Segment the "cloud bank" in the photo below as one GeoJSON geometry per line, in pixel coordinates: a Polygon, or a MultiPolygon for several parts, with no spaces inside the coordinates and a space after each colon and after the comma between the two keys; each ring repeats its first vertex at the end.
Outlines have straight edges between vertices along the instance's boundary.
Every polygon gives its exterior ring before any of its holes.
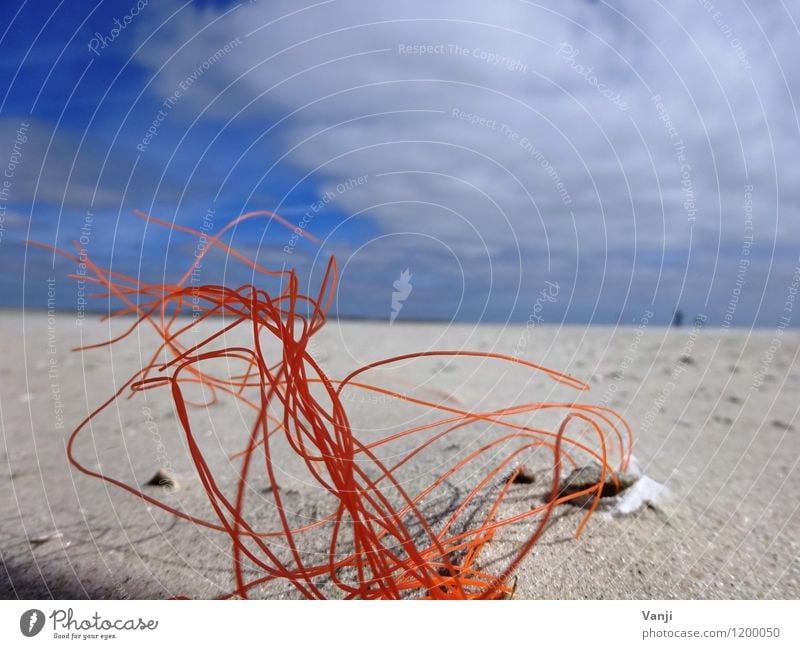
{"type": "MultiPolygon", "coordinates": [[[[269,184],[274,208],[326,238],[318,254],[298,249],[282,254],[286,241],[259,240],[262,255],[315,270],[334,252],[343,265],[340,312],[388,317],[392,284],[406,267],[413,273],[414,291],[403,307],[403,317],[526,319],[546,282],[559,282],[559,298],[548,305],[548,320],[634,320],[649,308],[668,321],[676,307],[720,323],[736,296],[735,324],[773,323],[798,263],[798,117],[796,109],[800,71],[792,63],[798,42],[797,12],[782,3],[714,3],[709,0],[528,2],[523,0],[378,3],[348,0],[304,1],[249,2],[223,7],[172,2],[150,4],[131,25],[133,62],[145,71],[148,97],[167,110],[169,123],[182,123],[187,140],[203,128],[218,147],[230,142],[238,157],[216,169],[220,184],[243,173],[243,160],[260,160],[241,199],[247,205],[269,184]],[[331,225],[297,201],[297,186],[309,184],[341,218],[331,225]],[[292,168],[292,181],[282,186],[274,180],[292,168]],[[247,133],[244,145],[234,134],[247,133]]],[[[197,149],[213,163],[213,151],[197,149]]]]}

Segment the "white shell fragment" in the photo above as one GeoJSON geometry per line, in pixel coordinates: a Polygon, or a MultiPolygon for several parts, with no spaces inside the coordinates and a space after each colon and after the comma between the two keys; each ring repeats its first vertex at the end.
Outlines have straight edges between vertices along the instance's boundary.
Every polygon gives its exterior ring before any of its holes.
{"type": "Polygon", "coordinates": [[[645,506],[651,506],[659,508],[666,504],[670,496],[668,488],[643,474],[635,483],[616,497],[609,499],[610,511],[611,515],[629,515],[635,513],[645,506]]]}

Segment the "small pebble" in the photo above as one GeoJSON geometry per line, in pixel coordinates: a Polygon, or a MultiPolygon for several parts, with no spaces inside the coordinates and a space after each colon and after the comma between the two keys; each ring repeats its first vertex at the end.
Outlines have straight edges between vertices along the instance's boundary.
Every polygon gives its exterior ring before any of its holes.
{"type": "Polygon", "coordinates": [[[514,478],[513,482],[516,484],[533,484],[536,480],[536,476],[534,472],[527,467],[523,466],[514,478]]]}
{"type": "MultiPolygon", "coordinates": [[[[601,466],[595,461],[585,466],[574,469],[567,477],[562,480],[559,490],[559,495],[563,496],[586,490],[597,485],[601,482],[602,474],[601,466]]],[[[601,494],[603,498],[617,495],[635,483],[638,477],[627,473],[617,473],[618,488],[610,471],[606,471],[605,478],[601,494]]]]}
{"type": "Polygon", "coordinates": [[[165,469],[159,469],[146,485],[151,486],[159,486],[177,489],[179,486],[178,482],[174,476],[165,469]]]}
{"type": "Polygon", "coordinates": [[[57,539],[63,537],[63,532],[56,531],[51,533],[36,536],[29,539],[29,542],[34,545],[40,545],[49,541],[57,539]]]}

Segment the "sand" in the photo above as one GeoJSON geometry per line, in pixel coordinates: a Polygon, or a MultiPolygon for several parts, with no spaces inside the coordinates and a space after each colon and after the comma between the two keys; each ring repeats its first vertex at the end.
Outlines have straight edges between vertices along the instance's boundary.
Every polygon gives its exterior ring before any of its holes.
{"type": "MultiPolygon", "coordinates": [[[[408,351],[463,348],[512,354],[567,372],[592,384],[586,400],[616,408],[635,429],[634,453],[645,476],[668,487],[672,500],[625,516],[595,515],[579,539],[574,534],[582,513],[572,506],[561,506],[552,525],[518,571],[517,598],[800,598],[800,446],[798,332],[646,327],[544,327],[343,322],[330,324],[316,337],[314,353],[330,376],[341,376],[363,363],[408,351]]],[[[224,537],[176,519],[126,493],[72,470],[65,456],[65,441],[72,428],[140,366],[154,339],[146,331],[110,349],[73,354],[69,348],[109,336],[108,326],[91,317],[78,327],[73,314],[0,313],[0,426],[3,442],[0,448],[0,595],[5,598],[113,598],[214,597],[231,589],[230,549],[224,537]]],[[[99,419],[77,448],[87,464],[144,485],[165,463],[181,483],[178,489],[153,492],[186,511],[207,511],[206,498],[184,449],[170,401],[157,395],[147,400],[123,402],[99,419]]],[[[438,359],[409,364],[381,377],[397,388],[409,387],[435,398],[482,408],[558,398],[556,383],[496,365],[460,359],[448,363],[438,359]]],[[[200,428],[210,455],[220,459],[243,446],[249,414],[232,405],[215,406],[200,428]]],[[[384,433],[415,415],[382,399],[356,397],[347,405],[363,435],[384,433]]],[[[290,453],[283,451],[279,480],[286,503],[298,516],[313,520],[321,514],[318,488],[295,478],[290,453]]],[[[530,523],[503,529],[487,549],[485,564],[499,563],[530,534],[530,523]]],[[[542,472],[533,485],[514,485],[509,507],[539,503],[548,478],[534,456],[529,463],[542,472]]],[[[443,452],[462,453],[497,432],[474,426],[443,452]]],[[[423,457],[413,469],[421,479],[435,472],[441,457],[423,457]]],[[[271,597],[295,597],[291,588],[277,584],[259,594],[271,597]]],[[[268,525],[276,516],[267,504],[257,514],[268,525]]],[[[324,551],[312,538],[303,552],[324,551]]]]}

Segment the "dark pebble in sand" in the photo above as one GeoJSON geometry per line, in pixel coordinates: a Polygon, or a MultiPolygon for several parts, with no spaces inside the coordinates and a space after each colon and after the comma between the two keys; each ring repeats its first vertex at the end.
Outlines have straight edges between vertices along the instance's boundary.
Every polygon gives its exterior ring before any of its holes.
{"type": "Polygon", "coordinates": [[[159,469],[156,473],[147,483],[148,486],[158,486],[178,489],[179,485],[177,479],[165,469],[159,469]]]}
{"type": "Polygon", "coordinates": [[[536,480],[536,476],[534,472],[528,468],[523,466],[514,478],[513,482],[516,484],[533,484],[536,480]]]}
{"type": "Polygon", "coordinates": [[[693,365],[695,362],[691,356],[687,355],[684,355],[679,358],[679,362],[683,364],[689,365],[693,365]]]}
{"type": "MultiPolygon", "coordinates": [[[[594,487],[602,481],[602,467],[595,461],[585,466],[576,468],[565,478],[561,482],[559,489],[559,496],[570,495],[594,487]]],[[[611,497],[617,495],[634,484],[637,480],[636,476],[626,473],[617,473],[618,486],[614,481],[611,473],[607,469],[600,497],[611,497]]]]}
{"type": "Polygon", "coordinates": [[[40,535],[32,537],[29,540],[30,544],[35,545],[40,545],[49,541],[64,537],[63,536],[63,532],[55,531],[50,533],[40,535]]]}
{"type": "Polygon", "coordinates": [[[777,428],[782,429],[790,432],[795,430],[794,425],[785,422],[780,420],[773,420],[771,425],[777,428]]]}

